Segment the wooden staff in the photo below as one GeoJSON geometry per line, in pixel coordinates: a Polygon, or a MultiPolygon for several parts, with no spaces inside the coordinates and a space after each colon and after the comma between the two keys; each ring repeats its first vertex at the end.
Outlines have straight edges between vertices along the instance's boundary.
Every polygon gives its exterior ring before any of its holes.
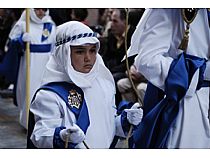
{"type": "MultiPolygon", "coordinates": [[[[30,105],[30,42],[26,42],[26,119],[27,123],[26,121],[27,125],[26,128],[28,128],[28,120],[30,105]]],[[[26,10],[26,32],[29,33],[30,17],[30,11],[28,7],[26,10]]]]}
{"type": "MultiPolygon", "coordinates": [[[[128,29],[127,31],[128,25],[128,9],[125,9],[126,13],[126,20],[125,35],[125,50],[126,54],[125,52],[126,60],[126,66],[128,74],[128,77],[132,86],[132,90],[133,89],[138,101],[141,107],[143,105],[143,101],[138,95],[137,89],[136,88],[134,84],[130,73],[129,66],[128,58],[127,49],[127,33],[128,29]]],[[[132,124],[131,126],[128,133],[125,141],[124,148],[129,148],[128,143],[130,137],[133,129],[133,128],[132,124]]]]}

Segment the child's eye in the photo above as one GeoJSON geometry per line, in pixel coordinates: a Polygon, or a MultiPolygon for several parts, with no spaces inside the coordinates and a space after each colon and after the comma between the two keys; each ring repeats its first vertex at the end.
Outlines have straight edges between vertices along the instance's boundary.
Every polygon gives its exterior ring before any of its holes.
{"type": "Polygon", "coordinates": [[[81,50],[77,50],[76,52],[77,54],[81,54],[85,51],[81,50]]]}
{"type": "Polygon", "coordinates": [[[92,53],[96,53],[96,49],[94,48],[89,51],[92,53]]]}

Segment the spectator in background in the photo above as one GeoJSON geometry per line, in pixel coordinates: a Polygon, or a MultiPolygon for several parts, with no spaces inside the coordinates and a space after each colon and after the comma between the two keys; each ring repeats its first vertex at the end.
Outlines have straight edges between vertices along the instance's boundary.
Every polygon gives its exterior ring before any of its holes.
{"type": "Polygon", "coordinates": [[[147,86],[147,81],[143,75],[138,72],[137,71],[135,66],[133,64],[130,68],[130,72],[131,78],[137,91],[137,94],[135,94],[135,92],[128,77],[127,78],[123,78],[121,79],[117,82],[117,86],[122,97],[122,100],[124,100],[132,102],[137,102],[139,97],[143,102],[147,86]]]}
{"type": "Polygon", "coordinates": [[[72,12],[71,16],[72,20],[78,21],[84,23],[85,25],[89,25],[87,21],[86,20],[87,16],[88,18],[88,9],[84,8],[74,8],[73,10],[72,8],[72,12]]]}
{"type": "Polygon", "coordinates": [[[72,20],[71,16],[72,12],[72,9],[70,8],[50,8],[49,10],[50,16],[51,16],[53,21],[55,22],[56,26],[60,25],[68,21],[71,21],[72,20]]]}
{"type": "Polygon", "coordinates": [[[111,16],[113,12],[115,9],[113,8],[107,8],[109,9],[105,9],[104,12],[104,13],[101,19],[103,19],[100,21],[104,21],[104,26],[103,24],[104,30],[104,31],[102,35],[103,37],[107,37],[108,35],[109,30],[111,29],[111,25],[112,21],[111,20],[111,16]]]}
{"type": "Polygon", "coordinates": [[[100,55],[104,56],[105,53],[107,48],[107,39],[108,33],[110,30],[112,21],[111,23],[111,15],[113,11],[113,9],[111,8],[107,8],[109,9],[101,8],[103,9],[99,9],[98,23],[101,27],[101,31],[99,33],[99,39],[101,43],[100,54],[100,55]]]}
{"type": "MultiPolygon", "coordinates": [[[[138,72],[137,71],[135,66],[133,65],[131,65],[129,72],[131,76],[132,81],[133,81],[135,86],[137,90],[137,95],[136,95],[129,79],[129,77],[123,78],[118,81],[117,84],[118,89],[122,96],[122,99],[128,101],[135,102],[139,101],[137,100],[137,96],[141,100],[143,101],[147,85],[147,81],[144,77],[143,75],[138,72]]],[[[143,14],[144,10],[145,9],[129,9],[129,16],[128,21],[129,27],[131,27],[135,28],[137,25],[143,14]]],[[[125,74],[128,75],[128,73],[125,74]]]]}
{"type": "Polygon", "coordinates": [[[132,9],[131,7],[129,10],[129,17],[128,21],[129,25],[133,26],[131,27],[136,27],[140,20],[145,10],[144,8],[132,9]]]}
{"type": "Polygon", "coordinates": [[[104,8],[99,8],[98,11],[98,18],[97,22],[99,25],[104,27],[106,25],[107,21],[107,17],[106,10],[108,9],[104,8]]]}
{"type": "MultiPolygon", "coordinates": [[[[114,78],[117,87],[117,81],[123,78],[127,78],[126,71],[126,66],[125,61],[122,62],[123,57],[124,57],[126,52],[125,47],[125,31],[127,30],[127,48],[129,48],[130,44],[131,37],[135,29],[135,26],[131,25],[129,25],[127,29],[126,27],[126,13],[125,9],[114,9],[111,16],[111,28],[108,35],[105,45],[106,45],[106,47],[102,53],[103,61],[104,59],[105,64],[111,72],[114,78]]],[[[117,106],[122,99],[122,98],[118,88],[116,88],[116,104],[117,106]]],[[[134,56],[133,56],[129,58],[129,65],[132,65],[134,61],[134,56]]]]}

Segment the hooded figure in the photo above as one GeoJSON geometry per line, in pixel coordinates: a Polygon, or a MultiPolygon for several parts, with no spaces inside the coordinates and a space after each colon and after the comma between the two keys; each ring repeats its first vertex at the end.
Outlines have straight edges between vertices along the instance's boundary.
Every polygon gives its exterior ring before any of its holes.
{"type": "Polygon", "coordinates": [[[147,9],[137,27],[137,28],[132,37],[131,44],[129,51],[130,55],[138,53],[134,63],[140,73],[141,72],[150,83],[148,87],[152,87],[153,91],[149,88],[146,92],[144,103],[144,117],[140,125],[134,134],[135,148],[210,148],[209,95],[209,87],[202,87],[201,84],[205,80],[209,81],[210,77],[209,64],[209,56],[210,44],[209,46],[210,36],[208,9],[199,9],[195,18],[190,25],[189,40],[187,50],[183,52],[179,47],[185,31],[186,25],[182,16],[182,9],[147,9]],[[156,100],[154,95],[156,90],[159,91],[156,100]],[[163,98],[157,98],[161,96],[163,98]]]}
{"type": "MultiPolygon", "coordinates": [[[[30,19],[29,32],[31,33],[26,33],[26,11],[23,12],[20,18],[14,26],[9,35],[10,43],[16,43],[25,51],[25,42],[30,42],[30,102],[35,92],[41,85],[41,81],[43,76],[44,68],[49,59],[54,46],[55,40],[55,31],[56,27],[54,23],[49,15],[49,10],[43,9],[30,9],[30,19]]],[[[26,57],[24,52],[20,58],[19,64],[19,68],[17,74],[17,80],[16,95],[16,101],[20,111],[20,123],[25,129],[27,125],[26,121],[26,99],[25,101],[26,94],[25,90],[26,84],[26,57]]],[[[14,54],[18,55],[17,49],[13,48],[14,54]]]]}
{"type": "Polygon", "coordinates": [[[137,124],[141,121],[142,115],[142,109],[126,109],[130,112],[125,112],[127,116],[131,116],[133,117],[123,122],[120,114],[116,118],[115,95],[115,84],[112,76],[109,70],[105,66],[101,57],[98,53],[100,46],[99,40],[96,38],[96,34],[87,26],[77,21],[71,21],[57,27],[56,42],[56,49],[49,61],[44,75],[43,82],[44,86],[38,91],[31,105],[30,110],[34,117],[34,124],[32,134],[29,133],[29,136],[34,145],[39,148],[64,148],[65,141],[68,141],[68,148],[84,148],[83,140],[87,143],[90,148],[109,148],[115,135],[115,134],[126,137],[124,131],[122,128],[122,124],[128,123],[137,124]]]}

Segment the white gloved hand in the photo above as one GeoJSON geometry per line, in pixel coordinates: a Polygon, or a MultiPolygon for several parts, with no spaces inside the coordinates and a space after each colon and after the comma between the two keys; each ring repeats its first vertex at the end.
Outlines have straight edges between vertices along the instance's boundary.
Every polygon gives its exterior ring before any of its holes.
{"type": "Polygon", "coordinates": [[[78,144],[84,141],[85,137],[85,135],[83,131],[75,124],[74,125],[68,128],[69,129],[64,129],[60,131],[60,135],[61,139],[65,142],[68,137],[68,142],[69,142],[73,143],[78,144]]]}
{"type": "Polygon", "coordinates": [[[25,42],[31,42],[31,40],[32,38],[30,33],[25,32],[22,37],[22,40],[25,42]]]}
{"type": "Polygon", "coordinates": [[[140,107],[139,109],[140,105],[139,103],[135,103],[131,108],[132,109],[126,109],[123,111],[127,112],[127,119],[130,124],[137,125],[141,122],[143,115],[143,111],[140,107]]]}

